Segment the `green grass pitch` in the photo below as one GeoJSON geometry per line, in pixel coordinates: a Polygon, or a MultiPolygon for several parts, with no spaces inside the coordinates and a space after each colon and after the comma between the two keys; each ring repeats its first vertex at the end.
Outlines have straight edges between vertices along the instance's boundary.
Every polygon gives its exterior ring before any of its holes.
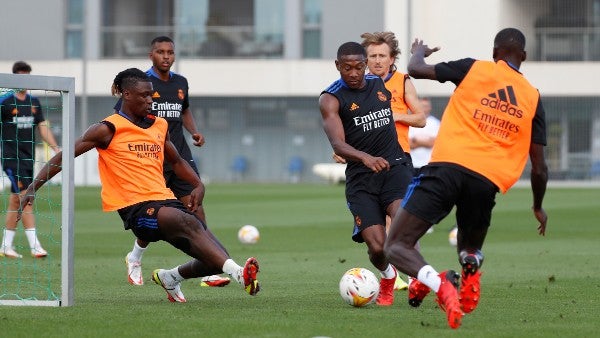
{"type": "MultiPolygon", "coordinates": [[[[367,258],[366,246],[351,242],[351,217],[345,206],[343,185],[303,185],[212,184],[207,186],[205,205],[209,226],[225,245],[238,263],[243,263],[248,256],[256,256],[261,264],[260,280],[263,290],[255,297],[249,297],[235,282],[223,288],[200,287],[198,280],[185,281],[181,287],[188,301],[184,304],[169,303],[163,290],[149,281],[154,268],[169,268],[188,260],[187,256],[164,243],[153,243],[144,255],[143,268],[146,284],[140,287],[130,286],[126,280],[124,257],[133,244],[133,234],[125,231],[117,214],[100,212],[99,188],[77,188],[75,218],[75,305],[63,308],[8,306],[0,307],[0,337],[313,337],[317,336],[338,337],[589,337],[598,335],[600,312],[600,260],[599,189],[548,189],[544,206],[550,217],[546,237],[537,236],[535,219],[531,211],[531,191],[526,188],[515,188],[506,195],[499,195],[487,241],[483,249],[485,256],[482,280],[482,297],[478,309],[464,317],[462,326],[456,332],[447,326],[444,314],[437,307],[431,294],[417,310],[408,306],[406,291],[396,292],[396,303],[390,307],[353,308],[344,303],[338,293],[338,282],[343,272],[352,267],[365,267],[374,271],[367,258]],[[246,223],[259,227],[261,238],[256,245],[242,245],[236,239],[237,230],[246,223]]],[[[422,253],[438,271],[458,267],[455,250],[448,244],[447,233],[455,222],[451,214],[422,239],[422,253]]]]}

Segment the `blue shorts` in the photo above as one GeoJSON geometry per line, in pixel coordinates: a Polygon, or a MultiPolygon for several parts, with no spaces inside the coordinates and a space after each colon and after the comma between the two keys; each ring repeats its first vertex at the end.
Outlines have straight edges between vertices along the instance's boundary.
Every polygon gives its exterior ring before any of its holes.
{"type": "Polygon", "coordinates": [[[491,181],[465,168],[453,164],[443,165],[427,165],[421,168],[418,176],[414,177],[401,206],[412,214],[432,224],[437,224],[450,213],[454,206],[456,206],[456,222],[460,229],[467,229],[481,227],[489,227],[491,220],[491,214],[495,204],[495,199],[498,189],[491,181]]]}
{"type": "Polygon", "coordinates": [[[387,207],[394,201],[403,199],[408,185],[412,177],[412,166],[408,162],[390,167],[390,171],[384,171],[379,173],[369,172],[352,175],[346,182],[346,195],[347,205],[354,218],[354,227],[352,235],[353,240],[360,243],[365,242],[360,232],[365,229],[376,224],[385,225],[386,211],[387,207]]]}
{"type": "MultiPolygon", "coordinates": [[[[155,242],[161,240],[165,240],[164,234],[162,233],[158,223],[158,211],[163,207],[173,207],[191,215],[196,216],[191,212],[178,200],[162,200],[158,201],[150,201],[142,202],[117,210],[124,223],[125,230],[132,230],[136,237],[147,242],[155,242]]],[[[205,224],[201,222],[205,228],[207,228],[205,224]]]]}

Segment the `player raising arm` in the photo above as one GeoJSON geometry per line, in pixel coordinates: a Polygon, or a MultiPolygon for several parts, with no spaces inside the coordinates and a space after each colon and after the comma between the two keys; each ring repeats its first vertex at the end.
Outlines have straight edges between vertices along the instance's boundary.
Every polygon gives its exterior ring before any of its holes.
{"type": "MultiPolygon", "coordinates": [[[[254,295],[261,289],[256,278],[259,268],[257,260],[251,256],[243,268],[232,260],[219,242],[211,235],[206,225],[194,214],[201,205],[204,195],[204,185],[199,177],[170,141],[166,121],[150,114],[153,87],[145,72],[132,68],[121,72],[116,76],[113,86],[114,92],[121,95],[123,103],[120,111],[93,125],[75,142],[75,157],[95,148],[99,154],[99,171],[102,184],[102,202],[104,211],[118,211],[126,230],[132,230],[136,237],[148,242],[164,240],[195,259],[169,270],[160,269],[154,270],[152,278],[156,284],[162,286],[171,302],[186,302],[185,298],[179,287],[182,280],[225,272],[242,285],[249,295],[254,295]],[[176,199],[172,191],[166,187],[163,171],[164,159],[171,164],[175,173],[194,187],[187,205],[176,199]]],[[[48,161],[28,188],[21,202],[21,207],[32,203],[36,191],[48,180],[61,171],[62,151],[48,161]]]]}
{"type": "Polygon", "coordinates": [[[533,192],[533,213],[539,223],[538,231],[541,236],[545,234],[547,219],[542,203],[546,191],[547,171],[543,148],[546,143],[545,116],[539,93],[518,70],[526,57],[524,36],[518,29],[508,28],[500,31],[494,39],[493,61],[485,61],[469,58],[430,65],[423,59],[436,51],[417,39],[413,44],[408,68],[410,76],[443,82],[450,81],[457,85],[444,112],[429,164],[424,167],[410,185],[402,207],[393,220],[384,249],[389,261],[401,271],[417,278],[422,290],[421,301],[431,288],[437,295],[437,301],[446,312],[448,323],[452,328],[460,327],[463,313],[469,313],[477,307],[480,296],[480,270],[483,260],[482,248],[490,224],[497,191],[505,193],[520,177],[529,157],[531,161],[531,184],[533,192]],[[462,270],[460,293],[456,290],[458,274],[451,270],[438,273],[413,246],[432,224],[436,224],[448,215],[456,205],[456,221],[458,225],[457,250],[462,270]]]}

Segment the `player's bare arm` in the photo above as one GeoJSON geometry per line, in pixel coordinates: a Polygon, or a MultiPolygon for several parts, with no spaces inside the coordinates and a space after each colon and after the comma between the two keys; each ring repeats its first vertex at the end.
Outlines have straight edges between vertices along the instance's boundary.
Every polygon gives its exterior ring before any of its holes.
{"type": "Polygon", "coordinates": [[[405,90],[404,99],[409,109],[410,110],[408,114],[398,114],[394,113],[394,121],[398,121],[401,123],[412,127],[421,128],[425,127],[426,123],[426,117],[420,102],[415,88],[410,79],[405,79],[405,90]]]}
{"type": "Polygon", "coordinates": [[[548,170],[544,155],[543,145],[532,143],[529,152],[531,163],[531,175],[530,173],[531,186],[533,194],[533,206],[532,208],[535,216],[539,223],[537,228],[540,235],[545,235],[546,226],[548,217],[542,206],[543,201],[547,185],[548,175],[548,170]]]}
{"type": "Polygon", "coordinates": [[[345,142],[345,136],[342,122],[339,116],[339,101],[331,94],[323,93],[319,99],[319,105],[323,121],[323,128],[330,142],[335,154],[343,158],[347,161],[354,161],[361,162],[367,167],[375,172],[379,172],[383,170],[389,170],[390,166],[388,161],[380,157],[375,157],[356,149],[345,142]]]}
{"type": "Polygon", "coordinates": [[[412,54],[407,68],[410,76],[414,78],[423,79],[427,79],[436,80],[435,67],[434,65],[430,65],[425,62],[424,58],[439,50],[439,47],[431,48],[424,44],[422,40],[415,39],[412,45],[411,50],[412,54]]]}
{"type": "MultiPolygon", "coordinates": [[[[89,127],[84,134],[75,141],[75,157],[76,157],[96,147],[106,147],[110,142],[114,133],[105,123],[98,123],[89,127]]],[[[62,170],[62,151],[59,151],[56,155],[51,158],[40,170],[33,181],[28,187],[21,200],[19,210],[23,210],[23,207],[32,203],[35,197],[35,192],[49,180],[52,178],[62,170]]],[[[21,215],[19,213],[18,218],[20,219],[21,215]]]]}
{"type": "Polygon", "coordinates": [[[182,113],[182,123],[185,128],[191,135],[194,142],[193,143],[195,146],[200,147],[204,145],[205,141],[204,135],[198,132],[192,112],[190,108],[186,108],[182,113]]]}

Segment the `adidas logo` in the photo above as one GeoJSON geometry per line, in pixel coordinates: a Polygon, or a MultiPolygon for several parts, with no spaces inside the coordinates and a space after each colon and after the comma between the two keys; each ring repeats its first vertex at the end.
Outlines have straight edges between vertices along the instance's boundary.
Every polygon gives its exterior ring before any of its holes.
{"type": "Polygon", "coordinates": [[[513,105],[518,106],[514,91],[512,86],[507,86],[506,88],[502,88],[498,90],[495,92],[488,94],[488,96],[495,99],[497,98],[502,101],[506,102],[510,102],[513,105]]]}
{"type": "Polygon", "coordinates": [[[159,98],[161,97],[159,93],[156,91],[152,94],[152,98],[154,98],[152,99],[159,98]]]}
{"type": "Polygon", "coordinates": [[[357,104],[353,102],[350,107],[349,110],[352,111],[353,111],[360,108],[357,104]]]}
{"type": "Polygon", "coordinates": [[[500,111],[501,112],[520,118],[523,116],[523,111],[517,108],[518,106],[514,90],[512,86],[507,86],[507,87],[498,89],[496,92],[489,93],[487,97],[482,98],[480,102],[483,106],[486,106],[500,111]]]}

